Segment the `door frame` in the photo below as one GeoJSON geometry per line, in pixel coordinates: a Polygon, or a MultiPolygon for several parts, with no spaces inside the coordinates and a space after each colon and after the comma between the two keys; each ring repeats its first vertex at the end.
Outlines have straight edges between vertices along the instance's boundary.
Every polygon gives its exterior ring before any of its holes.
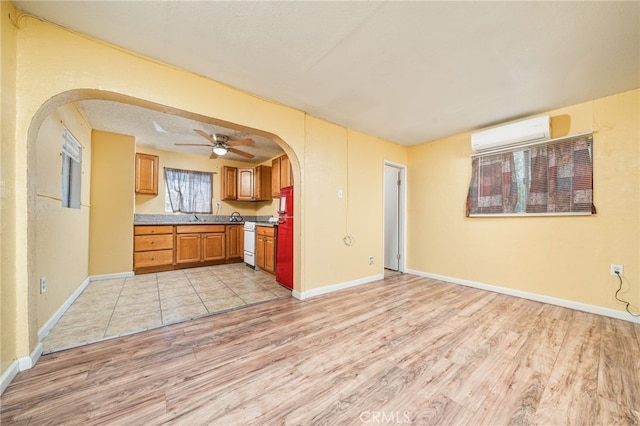
{"type": "Polygon", "coordinates": [[[386,160],[385,159],[383,166],[383,198],[382,202],[383,220],[382,234],[383,240],[383,254],[382,258],[384,259],[384,250],[385,246],[384,241],[384,227],[385,213],[384,215],[386,195],[384,172],[384,166],[390,166],[398,169],[400,173],[400,184],[398,194],[398,202],[399,206],[398,215],[398,241],[400,258],[398,265],[398,271],[402,273],[406,271],[406,215],[407,169],[406,165],[386,160]]]}

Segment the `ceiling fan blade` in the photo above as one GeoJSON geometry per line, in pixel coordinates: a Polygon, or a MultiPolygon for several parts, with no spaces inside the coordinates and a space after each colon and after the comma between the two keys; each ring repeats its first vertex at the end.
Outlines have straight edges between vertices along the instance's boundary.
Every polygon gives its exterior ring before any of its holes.
{"type": "Polygon", "coordinates": [[[213,137],[209,135],[203,131],[198,129],[194,129],[194,131],[211,142],[211,143],[216,144],[217,141],[212,138],[213,137]]]}
{"type": "Polygon", "coordinates": [[[180,146],[202,146],[211,147],[211,145],[209,144],[190,144],[180,143],[176,143],[173,145],[180,146]]]}
{"type": "Polygon", "coordinates": [[[212,159],[217,159],[218,157],[218,155],[213,152],[212,152],[209,158],[212,159]]]}
{"type": "Polygon", "coordinates": [[[228,148],[228,151],[244,157],[249,158],[254,158],[254,155],[251,154],[243,151],[238,150],[234,148],[228,148]]]}
{"type": "Polygon", "coordinates": [[[246,145],[250,145],[256,143],[251,139],[242,139],[240,140],[228,141],[227,144],[227,146],[235,146],[246,145]]]}

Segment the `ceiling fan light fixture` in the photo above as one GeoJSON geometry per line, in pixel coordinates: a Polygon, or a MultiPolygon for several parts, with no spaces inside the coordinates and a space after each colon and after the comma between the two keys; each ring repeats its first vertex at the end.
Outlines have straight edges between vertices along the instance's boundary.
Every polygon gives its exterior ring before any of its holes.
{"type": "Polygon", "coordinates": [[[225,147],[220,145],[213,148],[213,152],[217,155],[221,156],[225,155],[228,152],[226,148],[225,147]]]}

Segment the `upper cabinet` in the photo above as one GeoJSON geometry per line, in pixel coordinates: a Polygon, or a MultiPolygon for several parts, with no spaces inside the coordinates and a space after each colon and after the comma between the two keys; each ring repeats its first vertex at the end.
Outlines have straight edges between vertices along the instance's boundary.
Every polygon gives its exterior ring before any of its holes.
{"type": "Polygon", "coordinates": [[[272,175],[270,166],[261,166],[241,168],[230,167],[224,166],[222,174],[222,186],[221,191],[222,195],[221,200],[254,201],[268,201],[272,200],[271,192],[272,186],[271,179],[272,175]]]}
{"type": "Polygon", "coordinates": [[[136,153],[135,162],[135,192],[138,194],[145,194],[158,195],[158,167],[159,161],[158,156],[140,153],[136,153]]]}
{"type": "Polygon", "coordinates": [[[287,155],[283,155],[272,160],[272,197],[276,198],[280,198],[280,190],[285,187],[293,185],[291,165],[287,155]]]}
{"type": "Polygon", "coordinates": [[[222,170],[221,183],[221,200],[237,200],[237,175],[238,169],[234,167],[223,166],[222,170]]]}

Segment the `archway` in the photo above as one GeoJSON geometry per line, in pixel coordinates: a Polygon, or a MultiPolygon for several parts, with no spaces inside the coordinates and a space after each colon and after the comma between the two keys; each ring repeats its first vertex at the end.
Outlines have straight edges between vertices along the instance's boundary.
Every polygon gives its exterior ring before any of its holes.
{"type": "MultiPolygon", "coordinates": [[[[291,160],[294,176],[300,176],[299,160],[289,145],[275,135],[264,131],[185,111],[175,108],[116,93],[96,90],[79,89],[61,93],[48,100],[38,111],[34,116],[29,127],[28,140],[28,204],[28,227],[29,243],[39,248],[39,242],[43,237],[42,230],[48,228],[43,222],[43,209],[39,200],[43,197],[38,191],[38,177],[37,168],[44,162],[39,158],[39,151],[43,148],[38,145],[43,123],[60,108],[84,100],[101,100],[118,102],[207,123],[268,138],[285,151],[291,160]]],[[[30,262],[29,273],[29,296],[32,315],[35,311],[38,316],[37,323],[39,343],[59,318],[68,306],[68,301],[73,299],[74,292],[68,290],[67,294],[57,295],[54,299],[46,302],[55,306],[55,312],[48,311],[42,307],[43,296],[38,288],[32,288],[38,286],[44,275],[40,270],[41,258],[43,250],[37,249],[32,251],[36,257],[30,262]]],[[[65,232],[53,227],[52,231],[59,238],[65,232]]],[[[73,285],[80,286],[83,280],[78,278],[73,285]]],[[[89,231],[85,232],[86,239],[90,238],[89,231]]],[[[84,280],[88,279],[89,271],[86,271],[84,280]]],[[[57,254],[63,256],[63,251],[57,254]]],[[[295,256],[300,256],[298,251],[295,256]]],[[[48,197],[48,203],[52,197],[48,197]]]]}

